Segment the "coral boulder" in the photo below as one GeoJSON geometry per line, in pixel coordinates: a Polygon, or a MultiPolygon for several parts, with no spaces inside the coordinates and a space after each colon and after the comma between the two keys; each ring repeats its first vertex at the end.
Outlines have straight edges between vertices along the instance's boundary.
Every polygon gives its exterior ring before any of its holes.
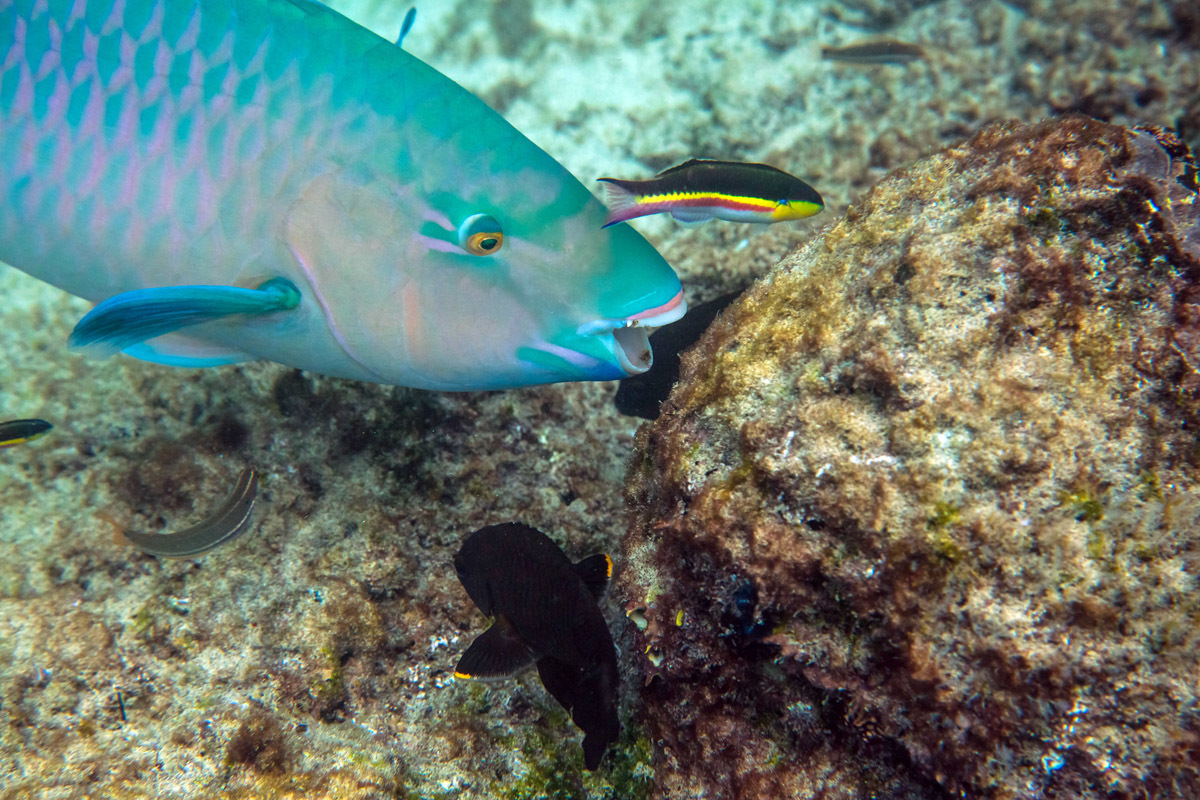
{"type": "Polygon", "coordinates": [[[1030,126],[999,124],[884,179],[838,222],[787,258],[724,313],[684,360],[681,378],[658,420],[641,430],[628,488],[636,509],[618,588],[634,629],[645,727],[655,745],[661,796],[886,796],[891,797],[1200,796],[1200,710],[1197,706],[1200,624],[1200,205],[1191,155],[1171,134],[1070,117],[1030,126]]]}

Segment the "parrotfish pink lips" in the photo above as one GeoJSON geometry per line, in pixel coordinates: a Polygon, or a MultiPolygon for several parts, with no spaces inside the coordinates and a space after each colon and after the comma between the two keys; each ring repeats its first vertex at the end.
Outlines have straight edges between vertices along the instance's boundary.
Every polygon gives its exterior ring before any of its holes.
{"type": "Polygon", "coordinates": [[[673,298],[663,305],[636,314],[628,319],[641,321],[642,324],[657,327],[673,322],[683,317],[687,310],[687,306],[681,289],[673,298]]]}
{"type": "Polygon", "coordinates": [[[645,373],[653,364],[653,355],[649,340],[649,333],[653,329],[673,322],[683,317],[688,309],[681,289],[671,300],[662,305],[620,320],[601,320],[590,324],[580,331],[600,335],[612,335],[614,343],[614,353],[622,370],[629,376],[645,373]]]}

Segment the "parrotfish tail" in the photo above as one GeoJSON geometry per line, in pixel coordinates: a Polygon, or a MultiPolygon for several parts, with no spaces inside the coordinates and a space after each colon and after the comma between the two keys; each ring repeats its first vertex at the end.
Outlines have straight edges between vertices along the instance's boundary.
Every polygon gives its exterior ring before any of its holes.
{"type": "Polygon", "coordinates": [[[638,201],[638,196],[632,191],[620,185],[615,179],[601,178],[600,181],[605,182],[605,201],[608,211],[605,223],[602,227],[606,228],[617,223],[656,212],[640,205],[638,201]]]}

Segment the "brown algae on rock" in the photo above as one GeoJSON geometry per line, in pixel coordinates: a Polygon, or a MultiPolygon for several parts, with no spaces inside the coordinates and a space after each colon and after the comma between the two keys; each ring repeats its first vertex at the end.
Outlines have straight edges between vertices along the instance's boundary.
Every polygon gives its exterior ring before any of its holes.
{"type": "Polygon", "coordinates": [[[657,751],[659,790],[667,797],[705,791],[715,796],[814,795],[835,785],[873,792],[882,779],[896,795],[997,797],[1197,794],[1197,655],[1200,644],[1200,451],[1199,447],[1200,259],[1193,250],[1200,200],[1180,188],[1186,156],[1169,156],[1151,133],[1072,116],[1035,125],[999,124],[886,178],[823,236],[804,245],[730,307],[684,359],[681,379],[657,422],[642,428],[628,486],[638,514],[628,537],[617,595],[640,615],[631,652],[664,654],[656,664],[633,658],[646,677],[644,720],[657,751]],[[677,609],[686,610],[687,626],[673,625],[677,609]]]}

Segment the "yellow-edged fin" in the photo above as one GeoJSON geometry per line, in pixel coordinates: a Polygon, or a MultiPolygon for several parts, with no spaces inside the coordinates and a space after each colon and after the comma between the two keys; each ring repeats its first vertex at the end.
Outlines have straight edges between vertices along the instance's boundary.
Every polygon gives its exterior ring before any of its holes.
{"type": "Polygon", "coordinates": [[[594,597],[598,599],[602,598],[607,588],[608,583],[611,578],[613,569],[613,562],[607,554],[601,553],[584,559],[574,565],[574,570],[594,597]]]}
{"type": "Polygon", "coordinates": [[[19,419],[0,423],[0,448],[13,446],[30,442],[44,435],[53,428],[52,424],[40,419],[19,419]]]}
{"type": "Polygon", "coordinates": [[[533,663],[536,655],[504,616],[498,616],[495,623],[473,641],[461,657],[454,671],[455,678],[477,680],[494,680],[508,677],[533,663]]]}

